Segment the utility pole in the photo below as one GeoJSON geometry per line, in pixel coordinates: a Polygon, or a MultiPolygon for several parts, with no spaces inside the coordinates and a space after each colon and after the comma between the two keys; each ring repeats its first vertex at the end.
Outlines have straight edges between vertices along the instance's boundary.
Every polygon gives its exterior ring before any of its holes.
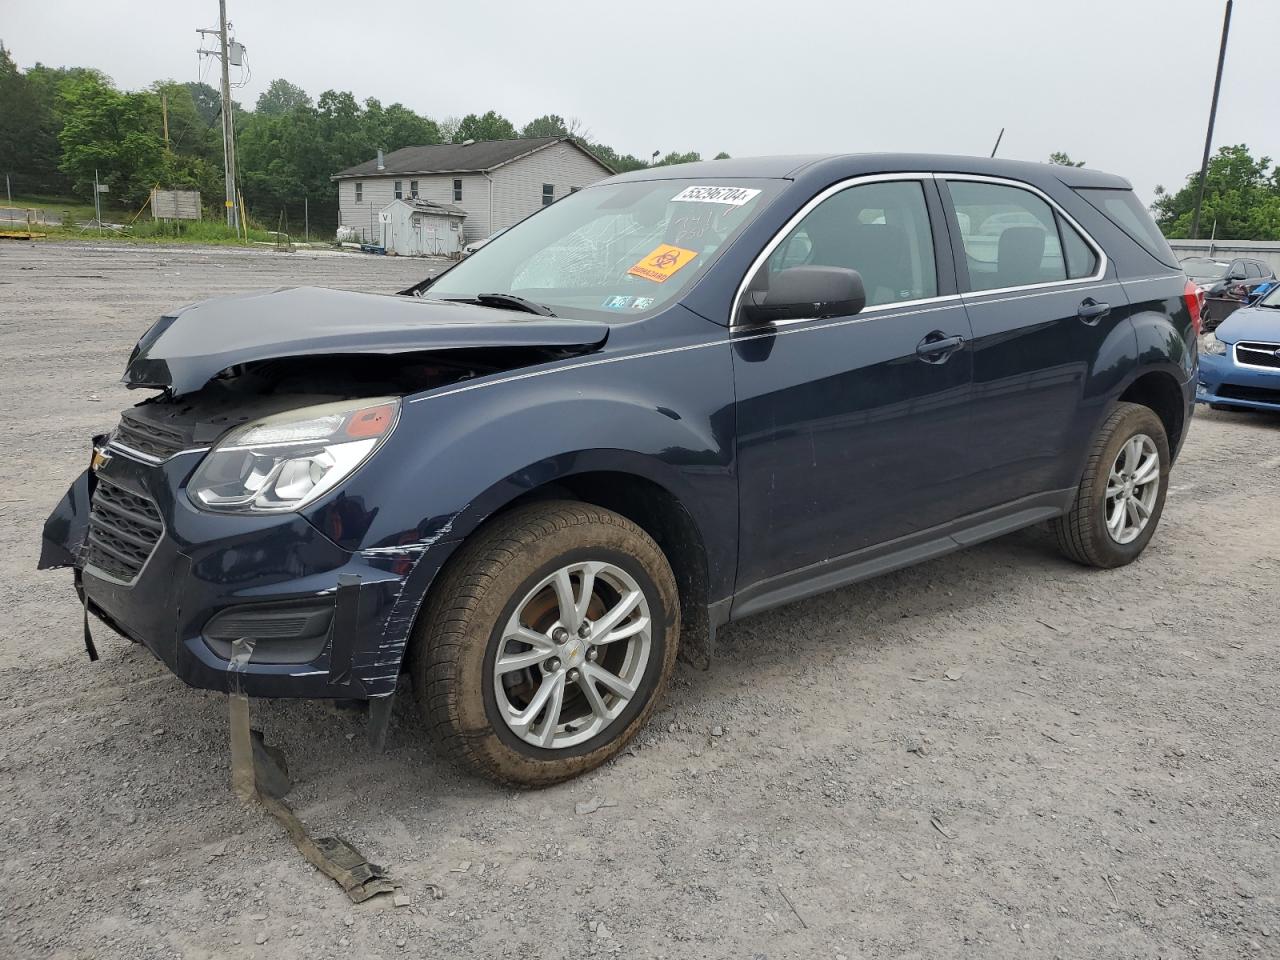
{"type": "Polygon", "coordinates": [[[170,142],[167,109],[167,93],[162,92],[161,96],[161,100],[163,127],[163,133],[166,152],[171,152],[170,147],[170,142]]]}
{"type": "Polygon", "coordinates": [[[219,58],[221,70],[221,105],[223,136],[225,179],[225,202],[228,227],[238,230],[239,218],[237,201],[235,152],[229,72],[229,55],[228,24],[226,14],[226,0],[219,0],[219,25],[217,29],[198,29],[200,35],[217,34],[219,47],[216,51],[202,49],[198,51],[201,55],[211,55],[219,58]]]}
{"type": "Polygon", "coordinates": [[[1191,228],[1191,239],[1198,239],[1198,234],[1202,205],[1206,188],[1207,168],[1209,161],[1226,51],[1233,4],[1233,0],[1226,0],[1225,11],[1216,73],[1200,174],[1198,191],[1191,228]]]}

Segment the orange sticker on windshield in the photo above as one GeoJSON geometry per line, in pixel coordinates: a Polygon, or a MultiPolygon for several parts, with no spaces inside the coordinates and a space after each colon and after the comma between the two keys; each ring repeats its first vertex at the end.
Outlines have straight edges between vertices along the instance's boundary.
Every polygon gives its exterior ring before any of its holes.
{"type": "Polygon", "coordinates": [[[659,283],[664,282],[694,259],[697,255],[696,251],[686,249],[662,243],[628,270],[628,274],[659,283]]]}

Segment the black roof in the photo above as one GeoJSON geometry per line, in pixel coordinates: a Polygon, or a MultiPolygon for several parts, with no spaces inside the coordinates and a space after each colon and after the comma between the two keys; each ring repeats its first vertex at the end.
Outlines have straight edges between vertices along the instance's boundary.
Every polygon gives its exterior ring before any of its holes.
{"type": "Polygon", "coordinates": [[[570,137],[546,137],[410,146],[393,151],[385,155],[382,170],[375,158],[336,173],[330,179],[374,176],[481,172],[487,171],[559,142],[571,143],[598,163],[604,171],[612,173],[611,169],[570,137]]]}
{"type": "Polygon", "coordinates": [[[1031,182],[1050,175],[1072,187],[1131,188],[1131,184],[1123,178],[1092,169],[1001,159],[944,155],[897,153],[865,153],[838,155],[798,155],[725,159],[641,169],[620,175],[615,180],[762,178],[790,179],[819,168],[828,168],[837,176],[856,176],[876,173],[913,172],[964,173],[1021,179],[1031,182]]]}

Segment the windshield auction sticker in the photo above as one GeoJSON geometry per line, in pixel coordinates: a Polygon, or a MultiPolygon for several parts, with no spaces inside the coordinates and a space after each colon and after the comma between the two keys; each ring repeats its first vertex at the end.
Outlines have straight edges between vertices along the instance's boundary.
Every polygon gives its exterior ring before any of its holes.
{"type": "Polygon", "coordinates": [[[748,188],[698,185],[688,187],[672,198],[672,202],[694,202],[717,203],[735,206],[741,206],[751,201],[761,190],[748,188]]]}
{"type": "Polygon", "coordinates": [[[663,283],[694,259],[698,254],[694,251],[666,244],[662,244],[646,255],[628,270],[627,274],[659,283],[663,283]]]}

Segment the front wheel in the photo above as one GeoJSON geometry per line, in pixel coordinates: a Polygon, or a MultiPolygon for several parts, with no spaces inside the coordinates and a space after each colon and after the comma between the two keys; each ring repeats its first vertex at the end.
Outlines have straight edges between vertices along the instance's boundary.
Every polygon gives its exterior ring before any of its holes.
{"type": "Polygon", "coordinates": [[[649,718],[674,667],[680,627],[678,595],[673,572],[658,545],[636,525],[616,513],[583,503],[557,501],[533,504],[496,519],[460,549],[433,590],[411,646],[411,671],[423,712],[436,737],[462,765],[502,783],[523,786],[548,786],[592,769],[614,756],[649,718]]]}
{"type": "Polygon", "coordinates": [[[1122,402],[1111,412],[1096,437],[1074,501],[1068,513],[1052,522],[1060,549],[1067,557],[1091,567],[1112,568],[1130,563],[1140,555],[1156,530],[1165,502],[1171,458],[1167,436],[1161,420],[1148,406],[1122,402]]]}

